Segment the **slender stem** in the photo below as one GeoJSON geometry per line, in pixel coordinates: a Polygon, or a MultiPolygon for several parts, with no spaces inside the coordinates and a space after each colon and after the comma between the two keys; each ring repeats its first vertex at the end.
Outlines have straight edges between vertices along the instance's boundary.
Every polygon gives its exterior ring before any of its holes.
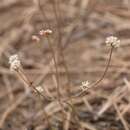
{"type": "Polygon", "coordinates": [[[52,0],[52,4],[56,20],[57,24],[58,38],[58,48],[59,54],[61,57],[63,61],[63,65],[67,75],[67,79],[68,81],[67,86],[67,90],[66,88],[68,96],[68,101],[69,99],[70,103],[66,102],[64,102],[72,108],[72,110],[76,116],[77,118],[76,123],[79,124],[78,122],[78,118],[77,113],[72,101],[70,94],[70,88],[69,88],[71,85],[70,76],[69,78],[69,73],[67,65],[65,61],[65,58],[63,52],[62,43],[61,45],[62,41],[62,36],[61,27],[60,18],[59,20],[60,14],[58,17],[58,13],[56,13],[59,11],[60,13],[60,8],[59,3],[55,2],[55,0],[52,0]],[[57,9],[58,8],[59,9],[57,12],[57,9]],[[57,6],[57,7],[56,9],[56,4],[57,6]]]}
{"type": "Polygon", "coordinates": [[[47,25],[50,30],[51,28],[51,26],[49,20],[46,15],[44,11],[44,10],[41,5],[41,1],[39,0],[38,1],[38,7],[42,15],[42,18],[46,20],[47,22],[46,27],[47,25]]]}
{"type": "MultiPolygon", "coordinates": [[[[62,108],[63,108],[63,105],[60,98],[61,97],[60,90],[60,86],[59,77],[58,68],[55,56],[55,52],[54,51],[49,37],[47,37],[48,43],[51,50],[52,56],[53,61],[54,59],[54,64],[56,71],[56,80],[57,84],[56,89],[59,103],[62,108]]],[[[47,21],[49,29],[50,27],[49,21],[45,13],[44,12],[44,11],[41,6],[40,0],[38,0],[39,11],[40,10],[41,11],[43,18],[45,18],[47,21]]]]}
{"type": "Polygon", "coordinates": [[[58,96],[57,94],[58,97],[58,100],[62,108],[64,108],[60,98],[61,97],[60,90],[59,76],[58,68],[55,56],[55,52],[54,51],[50,40],[49,37],[47,37],[48,43],[52,53],[52,58],[54,61],[54,63],[56,71],[56,80],[57,84],[56,88],[58,96]]]}
{"type": "MultiPolygon", "coordinates": [[[[36,92],[37,92],[39,98],[42,102],[42,104],[44,100],[42,100],[45,98],[45,96],[38,91],[33,85],[31,81],[30,83],[30,81],[21,69],[20,69],[16,71],[19,76],[28,86],[29,87],[30,87],[36,92]],[[42,99],[41,97],[43,97],[43,99],[42,99]]],[[[48,116],[45,110],[43,109],[44,114],[48,124],[51,129],[50,120],[49,122],[48,116]]]]}
{"type": "MultiPolygon", "coordinates": [[[[112,55],[114,48],[115,47],[111,46],[109,57],[107,62],[106,67],[101,77],[100,76],[100,80],[99,78],[96,82],[92,83],[88,89],[90,89],[94,87],[97,87],[98,85],[104,78],[107,73],[110,66],[111,58],[112,60],[112,55]]],[[[81,91],[81,92],[72,97],[73,98],[78,97],[87,92],[85,91],[81,91]]]]}
{"type": "Polygon", "coordinates": [[[114,47],[111,47],[109,58],[104,72],[101,77],[101,78],[91,85],[91,87],[96,87],[104,78],[109,68],[112,56],[112,54],[114,47]]]}
{"type": "MultiPolygon", "coordinates": [[[[58,46],[61,47],[62,38],[61,25],[58,14],[57,13],[57,7],[56,9],[57,2],[54,1],[56,0],[52,0],[52,4],[54,12],[57,25],[58,37],[58,46]]],[[[59,9],[59,11],[60,11],[60,10],[59,9]]],[[[60,47],[60,49],[61,49],[61,48],[60,47]]]]}
{"type": "Polygon", "coordinates": [[[21,70],[23,69],[20,69],[16,71],[17,73],[24,82],[30,87],[32,87],[35,92],[36,92],[42,97],[48,100],[51,100],[43,94],[37,90],[35,86],[33,86],[33,82],[30,81],[28,77],[27,79],[27,77],[24,72],[24,71],[21,70]]]}
{"type": "Polygon", "coordinates": [[[58,13],[57,13],[59,10],[59,14],[61,11],[60,8],[58,1],[57,3],[54,1],[56,0],[53,0],[53,3],[52,3],[55,16],[57,24],[58,38],[59,36],[58,44],[58,48],[60,55],[62,58],[64,68],[66,72],[68,82],[67,85],[67,90],[66,90],[68,94],[69,97],[70,92],[70,88],[69,88],[71,84],[69,73],[69,72],[66,61],[65,62],[65,57],[63,52],[63,48],[61,43],[62,41],[62,36],[61,25],[60,21],[61,19],[61,15],[60,14],[59,15],[58,17],[58,13]],[[57,9],[58,8],[59,9],[57,12],[57,9]],[[57,6],[57,7],[56,9],[56,4],[57,6]]]}
{"type": "MultiPolygon", "coordinates": [[[[70,87],[71,82],[70,80],[68,68],[65,61],[64,55],[62,51],[63,50],[61,44],[62,38],[62,34],[60,26],[60,22],[58,18],[57,10],[55,6],[55,0],[53,0],[53,7],[54,11],[57,24],[58,38],[58,47],[59,53],[62,58],[64,67],[67,75],[68,85],[67,87],[68,97],[69,95],[68,99],[70,99],[71,103],[71,104],[64,102],[67,104],[71,107],[74,113],[77,111],[75,110],[72,102],[71,96],[69,96],[70,92],[69,85],[70,87]]],[[[61,106],[61,108],[62,106],[64,111],[64,107],[60,98],[61,97],[59,85],[59,76],[58,69],[55,56],[55,52],[54,51],[50,40],[49,37],[47,37],[48,43],[52,53],[52,57],[54,61],[56,72],[57,87],[58,101],[61,106]]],[[[48,21],[48,20],[43,10],[42,9],[40,2],[40,0],[39,1],[39,8],[42,13],[43,17],[45,17],[47,21],[48,21]]],[[[48,25],[50,29],[49,21],[48,24],[48,25]]],[[[64,116],[63,117],[64,119],[64,116]]]]}
{"type": "MultiPolygon", "coordinates": [[[[46,113],[45,109],[43,109],[43,113],[45,116],[46,121],[47,120],[48,125],[51,129],[52,130],[53,130],[50,122],[49,119],[47,112],[46,113]]],[[[44,105],[43,102],[43,100],[39,94],[38,92],[39,99],[42,101],[43,106],[44,105]]]]}

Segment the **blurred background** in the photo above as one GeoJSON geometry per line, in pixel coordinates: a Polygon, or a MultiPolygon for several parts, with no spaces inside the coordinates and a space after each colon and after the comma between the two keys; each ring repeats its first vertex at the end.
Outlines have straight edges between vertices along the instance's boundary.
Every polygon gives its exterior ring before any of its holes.
{"type": "Polygon", "coordinates": [[[1,0],[0,3],[0,130],[130,130],[130,71],[129,73],[130,65],[130,0],[1,0]],[[103,74],[109,54],[110,48],[105,46],[105,38],[111,35],[118,37],[121,41],[121,46],[117,49],[114,50],[109,70],[104,79],[97,88],[91,89],[84,95],[74,98],[72,103],[76,110],[77,115],[69,106],[65,105],[65,114],[62,113],[62,110],[57,101],[47,101],[49,100],[40,101],[37,94],[31,89],[25,86],[17,76],[17,75],[9,70],[9,65],[8,60],[11,55],[18,54],[22,63],[26,75],[35,86],[41,86],[45,89],[43,93],[50,96],[57,97],[55,77],[55,68],[52,55],[55,54],[58,68],[59,81],[61,94],[61,99],[67,96],[67,91],[69,91],[71,95],[74,95],[80,91],[80,87],[83,81],[89,81],[90,84],[99,79],[103,74]],[[39,36],[39,31],[43,29],[51,29],[53,33],[48,37],[54,52],[53,54],[47,38],[43,36],[39,36]],[[36,35],[40,40],[39,42],[32,40],[32,35],[36,35]],[[44,111],[44,109],[49,117],[50,126],[47,121],[44,111]],[[65,118],[63,120],[63,114],[65,118]]]}

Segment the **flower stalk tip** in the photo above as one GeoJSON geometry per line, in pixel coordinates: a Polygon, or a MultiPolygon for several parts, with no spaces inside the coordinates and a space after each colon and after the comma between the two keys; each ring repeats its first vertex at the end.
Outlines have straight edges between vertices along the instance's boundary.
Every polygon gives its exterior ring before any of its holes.
{"type": "Polygon", "coordinates": [[[107,37],[105,42],[106,44],[106,45],[116,48],[120,46],[120,41],[117,37],[113,36],[108,36],[110,37],[107,37]]]}
{"type": "Polygon", "coordinates": [[[13,55],[9,57],[10,70],[13,71],[18,71],[18,70],[21,66],[21,61],[19,59],[18,55],[16,54],[13,55]]]}

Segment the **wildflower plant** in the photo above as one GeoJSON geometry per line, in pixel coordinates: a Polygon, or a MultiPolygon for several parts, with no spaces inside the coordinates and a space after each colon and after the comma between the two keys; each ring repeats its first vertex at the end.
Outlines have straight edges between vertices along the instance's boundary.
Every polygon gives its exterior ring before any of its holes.
{"type": "MultiPolygon", "coordinates": [[[[103,80],[109,68],[114,48],[116,48],[120,46],[120,40],[116,37],[115,36],[111,36],[107,37],[105,42],[108,47],[109,45],[110,49],[110,54],[107,61],[106,67],[103,73],[99,79],[93,83],[90,84],[89,81],[83,81],[81,85],[80,84],[81,91],[77,94],[74,96],[70,96],[71,93],[69,87],[71,83],[69,76],[69,72],[65,61],[64,59],[64,55],[62,51],[61,42],[62,38],[61,40],[62,35],[59,21],[58,20],[58,16],[57,11],[55,6],[53,6],[55,15],[56,16],[57,26],[57,30],[59,35],[58,40],[58,48],[57,46],[60,55],[62,58],[64,62],[64,68],[66,72],[68,81],[68,86],[66,90],[67,90],[68,94],[66,100],[61,98],[63,97],[62,96],[60,91],[61,87],[59,74],[58,67],[58,61],[56,58],[56,54],[54,48],[53,50],[53,45],[50,39],[50,34],[51,36],[53,32],[51,29],[41,29],[38,33],[38,35],[32,35],[32,40],[36,42],[41,42],[39,41],[43,39],[41,38],[47,38],[48,44],[50,48],[52,56],[52,59],[54,63],[55,70],[56,86],[57,98],[46,96],[44,89],[42,86],[35,86],[34,87],[33,82],[31,82],[24,72],[24,71],[22,68],[21,62],[17,54],[10,56],[9,61],[10,66],[10,70],[13,72],[16,72],[19,77],[23,80],[26,85],[34,90],[39,96],[43,103],[44,99],[43,101],[44,98],[50,101],[54,101],[57,100],[62,110],[62,113],[65,114],[65,112],[64,103],[65,103],[71,107],[73,112],[77,115],[78,115],[72,101],[72,97],[73,98],[77,97],[84,93],[90,89],[94,87],[97,87],[99,83],[103,80]]],[[[48,124],[50,124],[48,117],[45,110],[44,109],[44,114],[46,117],[48,124]]],[[[38,2],[37,4],[43,15],[44,15],[44,11],[43,13],[42,10],[40,6],[40,1],[38,0],[38,2]]],[[[76,117],[76,121],[78,125],[78,116],[76,117]]],[[[64,115],[63,114],[62,118],[65,119],[64,115]]],[[[51,124],[50,127],[51,129],[51,124]]],[[[50,26],[48,27],[50,28],[50,26]]]]}
{"type": "Polygon", "coordinates": [[[109,68],[112,56],[113,50],[115,48],[119,47],[120,45],[120,41],[117,37],[113,36],[108,36],[110,37],[107,37],[105,42],[107,46],[111,47],[110,48],[110,52],[106,66],[106,67],[102,75],[98,80],[91,84],[90,85],[88,81],[86,81],[82,82],[82,85],[80,87],[82,91],[80,93],[76,94],[77,95],[73,97],[77,97],[81,95],[85,92],[89,90],[87,89],[93,88],[98,86],[99,84],[104,78],[109,68]]]}
{"type": "MultiPolygon", "coordinates": [[[[54,98],[53,96],[51,97],[45,95],[44,87],[40,86],[41,85],[35,86],[34,87],[34,82],[31,82],[24,71],[24,70],[22,67],[21,62],[17,54],[10,56],[9,60],[10,68],[11,71],[16,73],[22,80],[26,85],[28,87],[38,94],[38,95],[42,101],[43,104],[44,99],[46,99],[51,102],[52,101],[57,101],[59,104],[61,108],[63,121],[65,120],[66,109],[64,103],[65,103],[70,106],[71,109],[72,107],[72,112],[76,117],[76,119],[75,120],[77,125],[79,124],[80,126],[80,120],[78,120],[78,115],[75,108],[72,98],[80,97],[81,94],[83,94],[88,91],[88,90],[98,86],[100,82],[104,79],[105,76],[108,71],[110,64],[114,48],[116,48],[120,46],[120,41],[117,37],[113,36],[111,36],[107,37],[105,42],[108,47],[109,45],[110,49],[110,53],[107,62],[106,66],[103,73],[99,79],[93,83],[91,83],[88,81],[83,81],[81,85],[79,86],[81,90],[81,91],[76,94],[74,95],[76,96],[71,96],[72,93],[71,93],[70,89],[71,83],[69,75],[69,72],[66,64],[62,47],[62,34],[60,18],[61,17],[60,14],[57,9],[59,8],[58,1],[55,4],[55,0],[52,2],[54,14],[55,14],[57,31],[58,33],[57,42],[56,53],[51,40],[50,37],[53,33],[53,32],[49,23],[49,21],[45,13],[44,14],[44,9],[42,8],[40,0],[34,0],[34,1],[36,5],[43,17],[47,22],[48,25],[46,25],[48,29],[42,29],[36,34],[38,35],[32,35],[32,40],[36,42],[40,42],[43,38],[47,38],[48,43],[54,64],[55,72],[54,72],[56,84],[56,96],[58,97],[54,98]],[[60,91],[62,89],[61,86],[60,76],[59,72],[58,63],[59,57],[61,57],[63,61],[63,63],[62,61],[64,67],[68,82],[66,86],[67,97],[63,97],[60,91]],[[56,54],[59,54],[57,59],[56,54]]],[[[48,121],[48,116],[46,112],[43,107],[44,114],[48,123],[49,124],[51,129],[51,126],[49,119],[48,121]]]]}
{"type": "MultiPolygon", "coordinates": [[[[31,82],[25,74],[21,64],[21,62],[18,55],[16,54],[13,55],[9,57],[10,70],[13,72],[16,72],[17,74],[27,86],[33,89],[39,96],[41,100],[46,99],[50,101],[54,101],[57,100],[62,109],[63,115],[65,112],[65,111],[63,103],[65,103],[71,107],[73,112],[77,115],[76,113],[77,113],[73,104],[72,99],[73,98],[75,98],[79,96],[90,89],[94,87],[97,87],[99,83],[103,80],[107,72],[110,65],[111,60],[113,51],[113,49],[119,47],[120,45],[120,40],[116,37],[113,36],[107,37],[105,42],[107,46],[110,46],[110,54],[107,62],[106,67],[102,75],[98,80],[93,83],[90,84],[89,81],[83,81],[81,85],[80,84],[81,91],[77,94],[74,96],[69,96],[66,100],[61,98],[60,87],[59,75],[57,63],[55,55],[55,52],[52,45],[50,40],[49,39],[49,35],[53,34],[52,33],[52,29],[51,31],[50,29],[44,30],[43,29],[39,31],[38,36],[37,35],[33,35],[31,39],[37,42],[39,42],[41,40],[42,36],[45,37],[47,37],[48,43],[51,50],[52,55],[52,59],[53,59],[56,72],[56,82],[57,82],[56,86],[57,98],[50,97],[43,94],[44,92],[44,88],[41,87],[43,86],[35,86],[34,87],[33,82],[31,82]],[[71,102],[68,102],[69,101],[71,102]]],[[[50,123],[48,117],[45,110],[44,109],[44,113],[47,119],[48,123],[49,125],[50,123]]],[[[75,121],[78,123],[78,120],[75,121]]],[[[69,90],[68,93],[70,93],[69,90]]],[[[64,115],[63,118],[64,120],[64,115]]],[[[77,117],[76,119],[78,119],[77,117]]]]}
{"type": "MultiPolygon", "coordinates": [[[[21,80],[23,81],[26,86],[33,89],[33,91],[37,93],[39,97],[39,98],[43,103],[43,100],[47,98],[43,93],[44,90],[43,89],[41,86],[36,86],[36,88],[33,84],[33,82],[31,82],[27,76],[25,74],[24,70],[22,68],[21,62],[18,55],[16,54],[15,54],[9,57],[10,71],[11,69],[11,71],[16,73],[21,80]]],[[[48,125],[50,125],[50,120],[49,122],[48,116],[45,110],[43,108],[43,112],[46,118],[48,125]]],[[[51,126],[50,127],[51,129],[51,126]]]]}

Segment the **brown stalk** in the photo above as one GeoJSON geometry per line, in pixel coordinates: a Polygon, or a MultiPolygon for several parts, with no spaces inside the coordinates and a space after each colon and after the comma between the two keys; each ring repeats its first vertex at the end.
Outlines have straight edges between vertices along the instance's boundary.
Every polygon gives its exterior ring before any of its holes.
{"type": "MultiPolygon", "coordinates": [[[[112,60],[112,55],[114,48],[115,47],[111,46],[109,57],[107,62],[106,67],[101,77],[99,78],[101,79],[99,79],[93,83],[92,83],[88,89],[90,89],[98,86],[99,83],[103,80],[107,73],[110,66],[111,58],[112,60]]],[[[74,96],[73,97],[73,98],[78,97],[85,93],[86,95],[86,91],[81,91],[81,92],[77,94],[74,96]]]]}
{"type": "Polygon", "coordinates": [[[56,80],[57,84],[56,88],[58,96],[58,100],[62,108],[64,109],[64,107],[61,101],[61,100],[60,96],[61,98],[60,90],[60,86],[59,77],[58,68],[55,56],[55,52],[54,51],[50,40],[49,37],[47,37],[48,43],[52,53],[52,58],[53,58],[56,71],[56,80]]]}
{"type": "MultiPolygon", "coordinates": [[[[49,37],[47,36],[48,43],[51,50],[52,58],[53,59],[56,72],[56,80],[57,84],[56,88],[58,99],[57,99],[64,113],[64,106],[63,105],[60,96],[61,98],[60,88],[60,84],[59,77],[58,68],[56,60],[55,53],[53,49],[51,41],[49,37]]],[[[45,13],[44,12],[44,11],[41,6],[40,0],[38,0],[39,10],[41,11],[42,15],[46,20],[49,21],[47,17],[45,13]]],[[[48,23],[48,27],[50,28],[50,26],[49,22],[48,23]]]]}
{"type": "Polygon", "coordinates": [[[57,1],[59,2],[55,2],[55,0],[52,0],[52,4],[55,16],[55,17],[57,24],[58,38],[58,49],[59,53],[62,58],[63,62],[63,65],[67,75],[68,85],[67,83],[68,87],[67,85],[68,100],[70,100],[70,103],[69,103],[65,101],[66,104],[71,108],[72,108],[72,110],[74,113],[76,117],[75,120],[77,124],[79,124],[78,119],[77,112],[72,102],[72,99],[71,99],[69,86],[71,85],[70,76],[69,78],[69,73],[67,65],[65,61],[65,58],[63,52],[62,43],[61,45],[62,41],[62,37],[61,24],[60,19],[61,21],[61,16],[59,15],[58,17],[58,13],[57,13],[59,10],[60,13],[60,11],[59,0],[57,1]],[[56,4],[57,6],[57,8],[56,9],[56,4]],[[57,9],[58,7],[58,10],[57,12],[57,9]]]}
{"type": "Polygon", "coordinates": [[[62,58],[63,62],[63,65],[67,75],[68,84],[67,85],[67,91],[69,94],[68,95],[69,97],[70,91],[69,87],[71,83],[69,75],[69,71],[67,65],[65,61],[65,57],[64,57],[62,45],[61,46],[62,40],[62,36],[61,25],[60,21],[61,17],[60,14],[58,17],[57,11],[58,13],[57,9],[58,7],[60,13],[60,11],[59,0],[56,4],[55,0],[53,0],[52,3],[53,8],[55,16],[55,17],[57,24],[58,38],[58,48],[59,54],[62,58]],[[56,7],[57,4],[57,8],[56,7]]]}
{"type": "Polygon", "coordinates": [[[104,78],[108,71],[112,57],[112,55],[114,47],[112,46],[110,50],[110,54],[108,60],[104,73],[102,75],[99,80],[98,80],[94,83],[90,86],[92,87],[97,87],[97,86],[104,78]]]}
{"type": "MultiPolygon", "coordinates": [[[[25,72],[21,70],[23,69],[19,69],[15,72],[17,72],[17,74],[27,86],[31,88],[37,93],[39,98],[42,102],[42,103],[44,106],[43,101],[45,100],[42,100],[46,97],[42,94],[40,94],[42,93],[38,91],[35,87],[35,85],[34,87],[31,81],[30,81],[24,73],[25,72]],[[44,98],[41,98],[42,97],[44,98]]],[[[48,118],[48,116],[45,110],[44,109],[43,107],[43,111],[46,119],[49,127],[51,128],[51,125],[49,124],[51,124],[48,118]]]]}

